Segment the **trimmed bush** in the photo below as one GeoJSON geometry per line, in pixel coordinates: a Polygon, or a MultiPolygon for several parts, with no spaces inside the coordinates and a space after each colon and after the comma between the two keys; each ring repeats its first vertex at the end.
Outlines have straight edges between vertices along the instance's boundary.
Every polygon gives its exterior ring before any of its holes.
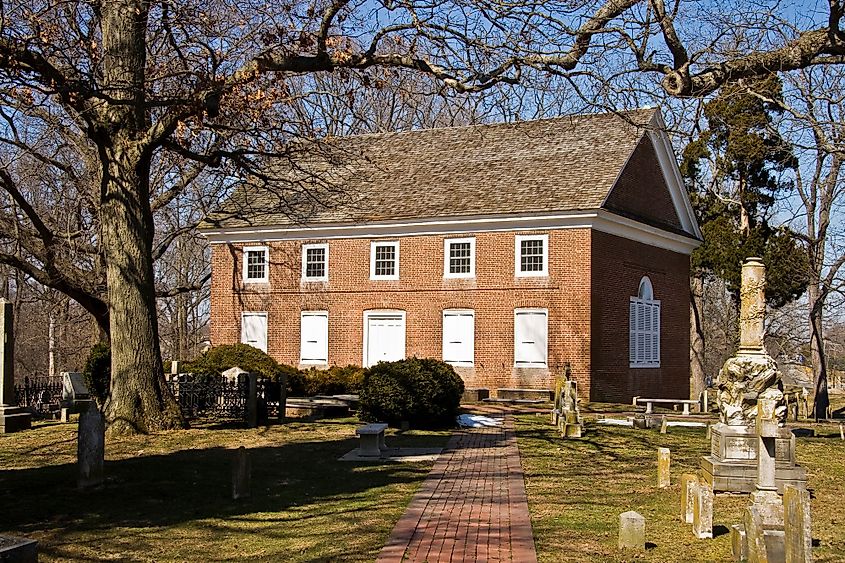
{"type": "Polygon", "coordinates": [[[259,374],[274,381],[286,380],[288,391],[292,379],[290,375],[299,373],[298,369],[288,366],[279,364],[271,357],[262,351],[249,345],[242,344],[214,346],[197,359],[185,364],[184,371],[189,372],[200,378],[216,379],[220,377],[223,372],[233,367],[239,367],[245,371],[259,374]]]}
{"type": "Polygon", "coordinates": [[[365,369],[352,365],[345,366],[333,366],[325,370],[311,368],[303,372],[304,380],[304,391],[306,396],[321,395],[354,394],[359,393],[364,377],[365,369]]]}
{"type": "Polygon", "coordinates": [[[108,397],[110,392],[111,364],[110,345],[106,343],[101,342],[94,345],[90,351],[83,372],[84,379],[89,392],[95,399],[99,405],[103,405],[108,397]]]}
{"type": "Polygon", "coordinates": [[[395,426],[406,420],[414,428],[433,428],[454,425],[464,387],[463,381],[449,364],[433,359],[411,358],[395,362],[381,362],[365,371],[360,395],[361,417],[365,420],[386,422],[395,426]]]}

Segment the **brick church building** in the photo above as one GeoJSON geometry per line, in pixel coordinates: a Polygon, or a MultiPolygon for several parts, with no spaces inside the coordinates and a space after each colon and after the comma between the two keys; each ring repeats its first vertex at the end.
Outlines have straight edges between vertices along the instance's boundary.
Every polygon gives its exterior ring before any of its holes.
{"type": "Polygon", "coordinates": [[[228,202],[202,226],[212,246],[211,334],[213,345],[245,342],[264,350],[280,362],[297,366],[364,365],[412,356],[438,358],[452,364],[470,387],[549,389],[567,361],[582,391],[590,400],[629,401],[632,396],[686,398],[689,390],[689,256],[701,238],[659,111],[649,109],[615,114],[578,115],[524,122],[366,135],[321,141],[274,167],[275,173],[238,187],[228,202]]]}

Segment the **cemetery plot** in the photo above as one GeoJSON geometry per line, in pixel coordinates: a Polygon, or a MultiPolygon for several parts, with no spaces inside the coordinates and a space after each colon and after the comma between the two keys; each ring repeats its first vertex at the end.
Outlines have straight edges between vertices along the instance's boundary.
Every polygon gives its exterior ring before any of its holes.
{"type": "MultiPolygon", "coordinates": [[[[322,560],[373,561],[416,490],[432,466],[432,462],[355,464],[337,462],[339,456],[357,446],[357,420],[347,418],[315,423],[296,422],[253,429],[220,428],[219,424],[151,435],[107,440],[102,485],[81,491],[77,490],[77,424],[37,423],[32,430],[0,437],[0,500],[5,508],[0,523],[0,535],[37,539],[40,562],[114,559],[144,561],[255,560],[302,562],[322,560]],[[247,446],[248,463],[236,456],[238,446],[247,446]]],[[[391,447],[443,447],[450,432],[410,431],[387,437],[391,447]]]]}
{"type": "MultiPolygon", "coordinates": [[[[645,551],[638,552],[636,560],[657,562],[730,561],[732,556],[730,527],[741,522],[750,498],[747,494],[716,494],[700,500],[698,529],[703,538],[712,533],[712,539],[698,539],[693,532],[694,502],[681,506],[681,487],[687,487],[692,480],[684,474],[699,476],[699,457],[709,449],[709,441],[701,428],[676,427],[667,434],[628,427],[593,424],[588,415],[586,440],[564,440],[545,415],[526,414],[518,416],[516,429],[539,562],[597,562],[632,560],[635,554],[625,554],[619,550],[620,514],[637,511],[645,520],[645,551]],[[658,487],[658,448],[667,448],[671,451],[670,485],[665,488],[658,487]]],[[[812,551],[816,561],[845,561],[845,519],[841,511],[841,499],[845,497],[845,441],[840,439],[838,424],[814,425],[816,437],[800,437],[796,443],[796,459],[807,471],[812,492],[812,551]]],[[[805,521],[797,515],[790,525],[800,534],[805,521]]],[[[690,491],[687,498],[698,501],[698,494],[690,491]]]]}

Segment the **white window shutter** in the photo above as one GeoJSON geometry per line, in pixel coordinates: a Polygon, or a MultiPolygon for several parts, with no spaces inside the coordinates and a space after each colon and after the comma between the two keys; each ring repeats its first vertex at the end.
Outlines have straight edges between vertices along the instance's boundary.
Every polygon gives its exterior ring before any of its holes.
{"type": "Polygon", "coordinates": [[[637,322],[636,320],[638,307],[636,301],[631,300],[630,304],[629,319],[629,363],[632,364],[636,363],[636,350],[637,352],[636,331],[637,322]]]}
{"type": "Polygon", "coordinates": [[[473,365],[474,361],[474,311],[444,311],[443,322],[443,361],[449,363],[460,365],[473,365]]]}
{"type": "Polygon", "coordinates": [[[267,353],[267,317],[265,313],[244,313],[242,316],[242,329],[241,342],[252,346],[267,353]]]}
{"type": "Polygon", "coordinates": [[[547,365],[547,340],[548,320],[546,311],[518,311],[515,316],[515,365],[535,366],[539,367],[547,365]]]}
{"type": "Polygon", "coordinates": [[[303,312],[301,316],[301,363],[328,363],[328,315],[323,312],[303,312]]]}

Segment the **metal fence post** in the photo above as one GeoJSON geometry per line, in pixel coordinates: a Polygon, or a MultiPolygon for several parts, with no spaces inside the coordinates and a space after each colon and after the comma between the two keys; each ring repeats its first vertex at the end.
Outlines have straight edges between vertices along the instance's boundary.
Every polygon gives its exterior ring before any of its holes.
{"type": "Polygon", "coordinates": [[[247,422],[249,427],[253,428],[257,427],[258,414],[257,409],[257,373],[248,373],[248,380],[247,411],[247,422]]]}
{"type": "Polygon", "coordinates": [[[279,423],[283,423],[285,419],[286,409],[286,381],[287,377],[288,376],[284,375],[276,382],[279,387],[279,400],[278,405],[277,420],[279,423]]]}

